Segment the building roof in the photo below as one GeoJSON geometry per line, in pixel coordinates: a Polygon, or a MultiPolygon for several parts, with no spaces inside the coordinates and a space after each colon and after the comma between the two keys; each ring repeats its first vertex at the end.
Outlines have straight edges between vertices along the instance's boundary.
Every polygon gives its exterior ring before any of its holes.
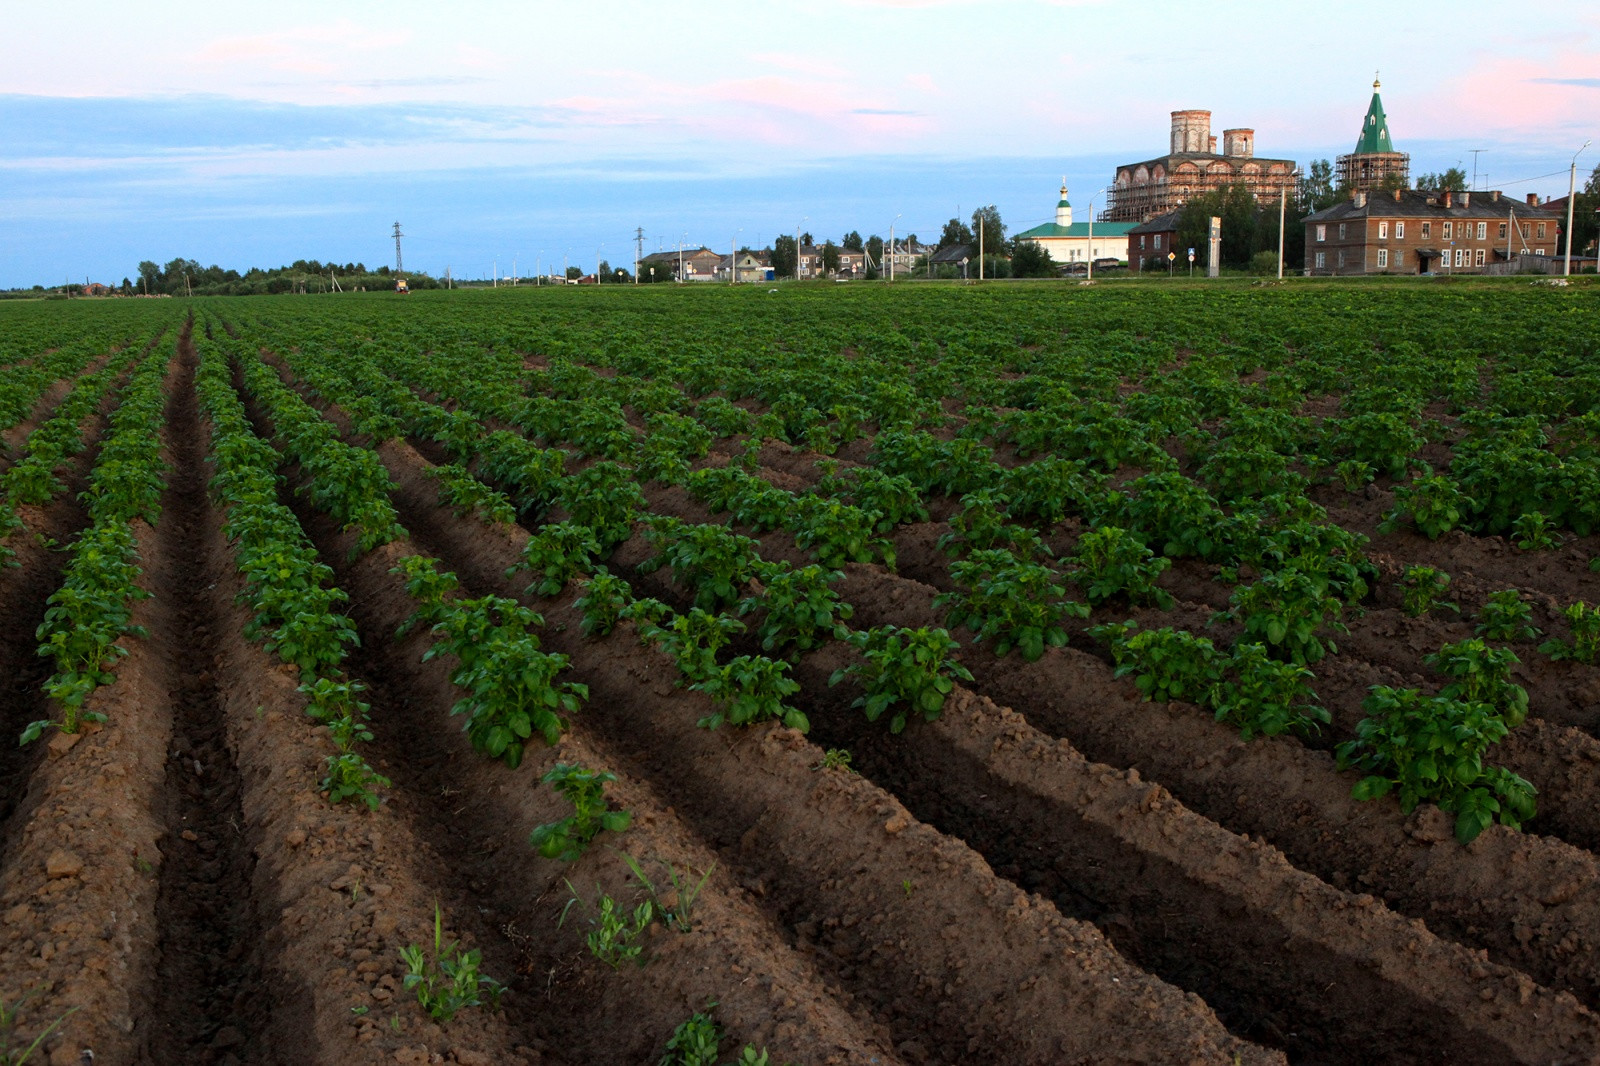
{"type": "Polygon", "coordinates": [[[975,258],[976,252],[974,246],[965,244],[955,244],[941,247],[929,257],[929,262],[935,264],[958,263],[962,260],[975,258]]]}
{"type": "Polygon", "coordinates": [[[1183,212],[1181,208],[1154,217],[1136,225],[1131,225],[1127,232],[1134,234],[1144,234],[1160,232],[1176,232],[1183,212]]]}
{"type": "Polygon", "coordinates": [[[1445,206],[1446,194],[1422,190],[1408,189],[1392,193],[1378,193],[1365,197],[1363,204],[1354,198],[1346,199],[1308,216],[1304,221],[1319,223],[1364,218],[1407,218],[1412,217],[1449,219],[1460,218],[1504,220],[1510,213],[1522,218],[1550,219],[1547,212],[1515,199],[1501,196],[1492,191],[1482,191],[1470,195],[1456,192],[1450,196],[1450,206],[1445,206]]]}
{"type": "MultiPolygon", "coordinates": [[[[1090,225],[1086,222],[1063,226],[1052,222],[1040,225],[1013,235],[1013,239],[1068,238],[1088,238],[1090,225]]],[[[1125,236],[1134,224],[1123,222],[1098,222],[1094,224],[1095,234],[1109,237],[1125,236]]]]}
{"type": "Polygon", "coordinates": [[[686,260],[708,254],[717,254],[708,248],[701,246],[696,248],[690,248],[686,247],[681,250],[666,250],[645,254],[639,262],[654,262],[677,261],[680,255],[686,260]]]}
{"type": "Polygon", "coordinates": [[[1119,165],[1118,169],[1135,168],[1139,166],[1152,167],[1158,164],[1164,165],[1170,172],[1176,164],[1187,161],[1201,163],[1215,161],[1224,161],[1244,163],[1250,162],[1267,165],[1276,164],[1286,164],[1291,170],[1298,169],[1296,160],[1258,156],[1229,156],[1218,153],[1179,152],[1171,153],[1151,159],[1119,165]]]}
{"type": "Polygon", "coordinates": [[[1389,131],[1385,114],[1379,93],[1380,83],[1376,78],[1373,84],[1374,92],[1353,154],[1391,153],[1395,151],[1389,131]]]}

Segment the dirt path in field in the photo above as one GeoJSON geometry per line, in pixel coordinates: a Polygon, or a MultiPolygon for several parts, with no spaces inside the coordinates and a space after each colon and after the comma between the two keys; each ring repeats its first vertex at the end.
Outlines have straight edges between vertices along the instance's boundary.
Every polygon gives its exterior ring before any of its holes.
{"type": "Polygon", "coordinates": [[[157,914],[160,942],[153,1015],[146,1020],[146,1053],[155,1061],[207,1064],[235,1060],[270,1016],[271,999],[260,994],[261,976],[255,951],[262,917],[256,914],[251,891],[254,857],[244,833],[239,774],[227,741],[223,703],[214,668],[223,636],[207,584],[208,565],[206,436],[199,421],[194,385],[197,357],[190,336],[192,320],[180,335],[175,370],[168,380],[165,433],[169,469],[160,525],[163,550],[149,562],[166,624],[153,643],[174,708],[162,808],[166,834],[157,914]]]}

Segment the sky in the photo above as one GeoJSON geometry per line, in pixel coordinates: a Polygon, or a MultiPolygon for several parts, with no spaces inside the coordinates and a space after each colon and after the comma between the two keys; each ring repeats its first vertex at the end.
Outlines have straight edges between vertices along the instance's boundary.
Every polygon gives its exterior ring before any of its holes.
{"type": "MultiPolygon", "coordinates": [[[[994,203],[1012,232],[1051,219],[1063,177],[1080,221],[1122,164],[1165,154],[1172,109],[1209,108],[1214,129],[1254,127],[1258,154],[1309,163],[1353,148],[1378,73],[1396,148],[1411,153],[1413,174],[1459,165],[1483,187],[1563,196],[1573,152],[1600,133],[1600,4],[1590,0],[1299,3],[1294,0],[693,0],[365,2],[23,4],[6,0],[0,42],[0,288],[132,276],[139,261],[184,257],[237,269],[310,259],[394,265],[393,222],[402,222],[406,267],[467,277],[633,262],[637,229],[647,252],[687,244],[766,246],[780,233],[936,235],[946,219],[994,203]]],[[[1580,184],[1600,159],[1594,144],[1578,159],[1580,184]]]]}

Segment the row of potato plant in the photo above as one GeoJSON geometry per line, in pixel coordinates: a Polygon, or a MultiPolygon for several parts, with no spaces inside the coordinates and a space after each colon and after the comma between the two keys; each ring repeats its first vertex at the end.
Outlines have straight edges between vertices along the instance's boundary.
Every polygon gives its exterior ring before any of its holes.
{"type": "Polygon", "coordinates": [[[52,726],[67,734],[77,733],[85,722],[104,721],[103,713],[86,709],[94,690],[115,680],[114,664],[129,653],[123,638],[145,636],[143,628],[132,622],[135,602],[150,595],[138,585],[138,522],[154,525],[160,514],[166,464],[161,457],[160,428],[165,417],[163,383],[176,346],[169,341],[144,357],[133,370],[113,412],[85,493],[90,522],[71,545],[61,585],[48,599],[45,615],[36,632],[40,656],[50,659],[54,670],[43,687],[61,717],[34,721],[22,732],[21,743],[33,742],[52,726]]]}
{"type": "Polygon", "coordinates": [[[309,715],[327,728],[336,750],[326,758],[326,775],[319,785],[331,802],[356,801],[375,809],[389,781],[373,769],[357,747],[372,740],[369,705],[359,697],[365,687],[347,673],[345,662],[349,648],[360,643],[354,622],[340,610],[349,596],[333,583],[333,570],[322,563],[291,509],[279,501],[281,454],[252,430],[244,405],[233,388],[228,359],[213,342],[197,337],[194,343],[201,359],[195,377],[198,398],[210,427],[211,491],[223,513],[223,532],[232,545],[236,565],[244,582],[241,597],[253,613],[245,636],[264,641],[267,650],[297,668],[309,715]]]}

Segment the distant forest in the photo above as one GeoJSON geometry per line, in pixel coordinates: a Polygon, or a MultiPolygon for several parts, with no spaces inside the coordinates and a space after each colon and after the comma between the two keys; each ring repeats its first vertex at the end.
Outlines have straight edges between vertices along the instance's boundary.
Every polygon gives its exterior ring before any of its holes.
{"type": "MultiPolygon", "coordinates": [[[[117,289],[129,295],[162,294],[180,296],[191,292],[195,295],[252,295],[331,291],[335,279],[341,289],[387,290],[394,288],[395,276],[387,265],[370,270],[362,263],[324,263],[314,260],[298,260],[289,265],[271,269],[253,268],[244,273],[215,266],[203,267],[194,260],[177,258],[162,266],[150,261],[140,262],[135,277],[123,279],[117,289]]],[[[437,288],[441,283],[425,273],[408,271],[403,275],[411,289],[437,288]]]]}
{"type": "MultiPolygon", "coordinates": [[[[163,266],[151,261],[140,262],[136,274],[116,282],[91,280],[90,285],[75,283],[52,286],[41,285],[0,293],[0,297],[107,295],[149,296],[220,295],[256,295],[307,292],[312,293],[333,291],[335,279],[340,290],[390,291],[394,288],[396,275],[387,265],[370,270],[362,263],[324,263],[314,260],[299,260],[289,265],[270,269],[252,268],[244,273],[214,265],[205,268],[194,260],[177,258],[163,266]]],[[[440,288],[443,282],[425,273],[406,271],[404,275],[410,289],[440,288]]]]}

